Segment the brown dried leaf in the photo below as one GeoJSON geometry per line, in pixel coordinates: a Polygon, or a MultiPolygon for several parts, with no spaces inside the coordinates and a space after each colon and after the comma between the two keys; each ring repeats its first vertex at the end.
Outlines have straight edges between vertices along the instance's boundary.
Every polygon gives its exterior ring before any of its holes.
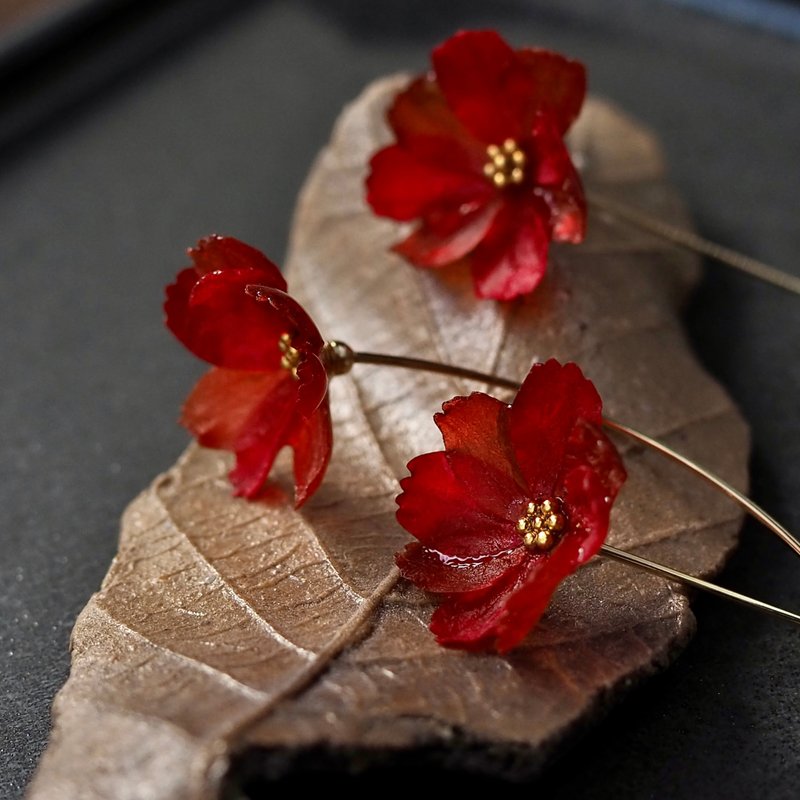
{"type": "MultiPolygon", "coordinates": [[[[509,658],[439,649],[425,627],[432,608],[421,593],[397,580],[392,555],[408,538],[394,520],[394,498],[410,457],[441,446],[431,416],[443,400],[476,387],[448,378],[359,366],[331,388],[337,436],[333,462],[322,491],[298,514],[276,488],[277,503],[251,503],[231,498],[225,456],[193,447],[130,506],[123,519],[119,555],[74,627],[72,675],[55,702],[53,737],[31,790],[31,798],[214,798],[231,752],[253,745],[294,757],[318,745],[349,756],[415,750],[494,771],[534,772],[564,735],[586,720],[602,697],[665,664],[691,634],[694,621],[682,591],[629,567],[597,560],[563,584],[539,629],[509,658]]],[[[601,389],[609,414],[670,442],[736,484],[746,484],[747,431],[728,399],[690,354],[675,313],[697,273],[694,260],[633,232],[608,227],[596,218],[585,246],[556,249],[549,278],[532,299],[511,305],[475,301],[468,279],[456,269],[434,273],[412,270],[386,249],[398,236],[396,224],[371,217],[364,206],[362,184],[367,156],[387,139],[382,112],[402,77],[377,82],[341,116],[330,145],[319,157],[298,205],[290,263],[290,284],[329,334],[364,349],[434,358],[522,378],[533,358],[577,359],[601,389]]],[[[716,571],[735,541],[740,514],[698,480],[649,452],[626,449],[630,477],[614,512],[611,542],[697,573],[716,571]]],[[[670,219],[681,218],[679,205],[662,180],[659,151],[651,136],[604,103],[592,101],[572,137],[590,183],[670,219]]]]}

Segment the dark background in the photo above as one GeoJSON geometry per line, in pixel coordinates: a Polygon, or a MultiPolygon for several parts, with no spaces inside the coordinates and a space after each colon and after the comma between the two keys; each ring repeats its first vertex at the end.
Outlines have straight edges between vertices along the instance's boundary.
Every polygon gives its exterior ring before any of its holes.
{"type": "MultiPolygon", "coordinates": [[[[161,289],[183,262],[183,249],[209,231],[232,233],[281,258],[297,190],[342,105],[380,73],[424,67],[429,48],[459,27],[496,26],[514,43],[553,46],[587,63],[593,92],[609,97],[660,132],[673,176],[704,234],[799,274],[800,46],[789,35],[800,29],[797,7],[782,6],[784,24],[744,27],[663,3],[620,0],[553,2],[363,2],[340,0],[264,2],[86,2],[45,4],[62,7],[0,38],[0,376],[0,797],[19,797],[46,742],[51,699],[68,674],[68,631],[114,555],[119,514],[131,498],[179,455],[187,438],[174,422],[180,401],[201,369],[161,328],[161,289]]],[[[800,766],[800,703],[797,628],[704,597],[698,601],[699,635],[671,669],[635,692],[528,791],[559,798],[796,797],[800,766]]],[[[703,361],[737,401],[754,428],[753,495],[791,529],[800,530],[797,490],[800,485],[800,299],[711,265],[687,313],[688,328],[703,361]]],[[[748,524],[741,548],[721,579],[730,586],[796,610],[800,607],[800,564],[765,532],[748,524]]]]}

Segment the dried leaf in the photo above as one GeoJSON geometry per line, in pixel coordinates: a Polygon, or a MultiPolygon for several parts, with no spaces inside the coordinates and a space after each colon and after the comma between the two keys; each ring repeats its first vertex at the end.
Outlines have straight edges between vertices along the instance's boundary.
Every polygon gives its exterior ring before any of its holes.
{"type": "MultiPolygon", "coordinates": [[[[476,387],[452,379],[359,366],[350,377],[335,379],[331,394],[337,433],[333,463],[322,491],[298,514],[289,502],[291,480],[284,462],[272,502],[251,503],[231,498],[225,456],[193,447],[130,506],[123,519],[119,555],[74,627],[72,675],[54,705],[54,734],[31,790],[31,798],[210,798],[216,796],[231,753],[254,745],[289,762],[320,746],[344,759],[412,750],[459,765],[518,776],[535,772],[566,733],[585,723],[602,700],[666,663],[693,632],[693,618],[682,591],[626,566],[597,560],[564,583],[539,629],[508,658],[439,649],[426,629],[431,604],[417,590],[398,581],[392,555],[407,539],[393,518],[397,482],[412,455],[441,447],[431,416],[443,400],[476,387]]],[[[698,274],[694,259],[594,218],[587,243],[555,250],[550,275],[533,298],[507,306],[473,299],[470,280],[455,268],[436,273],[414,270],[386,250],[399,237],[395,224],[371,217],[364,206],[362,184],[367,155],[387,140],[382,111],[403,78],[378,81],[341,116],[329,147],[320,155],[298,205],[290,262],[290,286],[310,307],[324,333],[366,350],[413,354],[522,378],[533,358],[578,359],[603,394],[608,414],[664,439],[741,487],[746,483],[747,430],[723,391],[703,372],[687,348],[676,310],[698,274]]],[[[627,448],[625,455],[630,477],[614,511],[611,542],[697,573],[714,573],[735,542],[740,514],[705,485],[653,453],[627,448]]],[[[590,101],[571,142],[591,184],[672,220],[681,219],[680,205],[663,182],[658,149],[650,135],[604,103],[590,101]]]]}

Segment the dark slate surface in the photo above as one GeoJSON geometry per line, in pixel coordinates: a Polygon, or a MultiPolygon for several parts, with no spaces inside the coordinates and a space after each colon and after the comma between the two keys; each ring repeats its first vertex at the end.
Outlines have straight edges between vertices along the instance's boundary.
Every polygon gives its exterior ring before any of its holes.
{"type": "MultiPolygon", "coordinates": [[[[342,104],[380,73],[424,66],[427,49],[458,26],[492,25],[516,42],[551,45],[586,61],[594,92],[610,97],[661,133],[674,177],[704,233],[781,266],[799,271],[798,172],[800,161],[800,51],[796,43],[662,5],[620,0],[557,2],[358,2],[287,2],[226,4],[227,13],[175,16],[136,29],[122,56],[108,41],[87,41],[86,61],[71,57],[27,86],[25,71],[14,80],[20,107],[33,101],[37,112],[0,120],[0,320],[3,338],[0,410],[0,797],[20,796],[47,738],[49,703],[68,673],[68,635],[76,615],[101,579],[115,550],[119,514],[130,499],[179,454],[187,439],[175,423],[178,404],[201,369],[160,327],[161,287],[181,264],[183,248],[214,229],[240,236],[281,258],[296,192],[342,104]]],[[[736,607],[705,598],[697,603],[699,635],[673,668],[634,693],[530,790],[550,797],[795,798],[799,768],[798,630],[736,607]]],[[[708,368],[726,385],[754,427],[753,489],[755,497],[794,530],[800,530],[796,493],[800,482],[800,300],[711,266],[688,312],[689,331],[708,368]]],[[[723,580],[731,586],[800,609],[800,563],[759,529],[751,525],[723,580]]],[[[361,779],[361,789],[378,790],[385,776],[361,779]]],[[[391,780],[419,782],[420,776],[406,773],[391,780]]]]}

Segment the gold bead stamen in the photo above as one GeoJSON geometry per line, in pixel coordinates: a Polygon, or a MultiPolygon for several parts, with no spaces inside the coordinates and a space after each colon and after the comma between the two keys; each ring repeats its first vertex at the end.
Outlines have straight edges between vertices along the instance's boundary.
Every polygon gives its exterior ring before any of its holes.
{"type": "Polygon", "coordinates": [[[508,138],[500,146],[492,144],[485,149],[488,159],[483,168],[484,175],[493,182],[497,188],[503,188],[510,184],[521,185],[525,176],[524,168],[527,160],[524,151],[520,149],[514,139],[508,138]]]}
{"type": "Polygon", "coordinates": [[[278,344],[280,350],[282,354],[281,362],[281,366],[292,373],[293,377],[297,378],[297,369],[301,360],[301,352],[292,346],[292,340],[290,334],[285,333],[280,336],[278,344]]]}
{"type": "Polygon", "coordinates": [[[548,498],[539,503],[532,502],[528,503],[526,514],[517,521],[517,528],[521,535],[525,546],[535,551],[549,551],[555,545],[560,534],[566,526],[567,521],[559,500],[548,498]]]}

